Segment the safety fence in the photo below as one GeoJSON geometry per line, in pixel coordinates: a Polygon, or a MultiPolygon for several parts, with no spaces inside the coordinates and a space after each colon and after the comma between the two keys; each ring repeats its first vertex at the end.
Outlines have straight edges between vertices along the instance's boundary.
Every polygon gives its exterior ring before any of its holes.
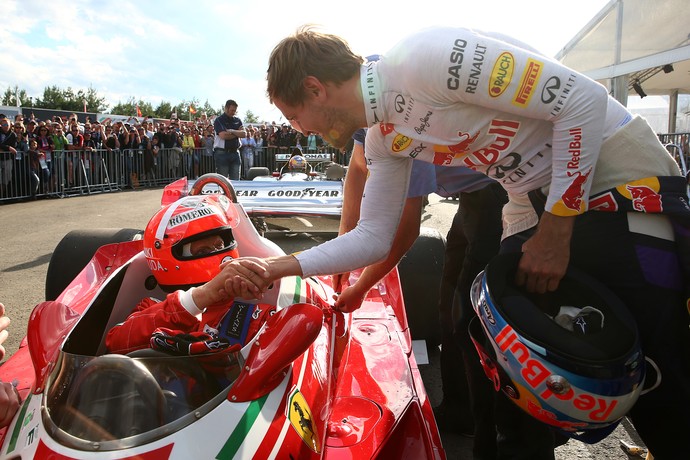
{"type": "MultiPolygon", "coordinates": [[[[65,197],[117,191],[128,188],[159,187],[185,176],[192,179],[209,172],[215,172],[215,163],[213,153],[203,148],[184,150],[177,148],[159,149],[155,155],[151,150],[139,149],[121,149],[67,150],[53,151],[50,155],[40,159],[28,152],[19,151],[11,158],[6,151],[0,159],[0,202],[31,199],[42,197],[65,197]]],[[[271,147],[259,149],[253,154],[253,167],[266,167],[270,171],[277,171],[289,155],[286,150],[271,147]]],[[[345,161],[339,151],[329,148],[319,152],[305,155],[322,156],[337,162],[345,161]]]]}
{"type": "MultiPolygon", "coordinates": [[[[192,179],[209,172],[215,172],[214,154],[203,148],[184,151],[176,148],[161,149],[155,154],[150,150],[125,149],[119,150],[74,150],[54,151],[46,161],[31,158],[29,152],[19,152],[11,159],[5,151],[0,158],[0,204],[9,201],[32,199],[40,197],[65,197],[117,191],[128,188],[159,187],[185,176],[192,179]]],[[[659,134],[660,140],[674,157],[686,177],[690,166],[689,145],[690,133],[659,134]]],[[[259,149],[254,153],[253,167],[266,167],[270,171],[277,171],[290,155],[286,150],[271,147],[259,149]]],[[[311,160],[346,164],[347,160],[338,150],[329,148],[306,154],[311,160]]]]}
{"type": "Polygon", "coordinates": [[[660,134],[659,138],[680,166],[683,175],[688,176],[688,167],[690,167],[690,147],[689,143],[690,139],[690,133],[675,133],[671,134],[660,134]]]}

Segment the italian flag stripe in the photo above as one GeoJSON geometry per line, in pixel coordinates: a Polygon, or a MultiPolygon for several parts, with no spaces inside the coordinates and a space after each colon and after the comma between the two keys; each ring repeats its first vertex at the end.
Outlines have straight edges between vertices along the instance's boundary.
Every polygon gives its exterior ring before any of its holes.
{"type": "Polygon", "coordinates": [[[297,276],[296,277],[295,290],[293,299],[293,303],[301,303],[302,301],[301,290],[302,292],[302,285],[303,281],[301,277],[297,276]]]}
{"type": "Polygon", "coordinates": [[[16,447],[17,441],[24,422],[25,417],[33,395],[30,391],[27,398],[24,402],[21,409],[19,417],[18,417],[13,431],[11,436],[9,445],[7,451],[8,454],[13,451],[16,447]]]}
{"type": "Polygon", "coordinates": [[[235,456],[255,421],[259,415],[264,404],[270,394],[267,394],[262,397],[250,403],[247,409],[225,444],[216,457],[217,460],[231,460],[235,456]]]}

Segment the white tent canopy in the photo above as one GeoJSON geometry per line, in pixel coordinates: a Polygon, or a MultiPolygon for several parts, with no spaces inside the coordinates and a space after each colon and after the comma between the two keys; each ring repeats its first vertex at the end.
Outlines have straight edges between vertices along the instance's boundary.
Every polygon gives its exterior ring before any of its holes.
{"type": "Polygon", "coordinates": [[[625,104],[628,94],[640,94],[640,90],[649,95],[669,95],[674,112],[678,93],[690,94],[690,2],[686,0],[611,0],[555,57],[566,65],[587,75],[607,85],[618,100],[625,104]]]}

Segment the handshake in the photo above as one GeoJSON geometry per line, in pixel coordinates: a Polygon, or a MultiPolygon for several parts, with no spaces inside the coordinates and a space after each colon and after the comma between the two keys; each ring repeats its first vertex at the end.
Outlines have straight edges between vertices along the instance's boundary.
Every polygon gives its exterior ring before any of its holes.
{"type": "Polygon", "coordinates": [[[207,308],[221,307],[234,298],[253,299],[261,299],[266,290],[274,280],[289,275],[275,276],[279,272],[271,267],[275,264],[279,264],[281,259],[287,257],[292,259],[298,267],[297,261],[291,256],[281,256],[273,258],[264,259],[253,257],[238,258],[223,262],[220,266],[220,273],[203,285],[193,289],[192,297],[197,307],[202,311],[207,308]]]}

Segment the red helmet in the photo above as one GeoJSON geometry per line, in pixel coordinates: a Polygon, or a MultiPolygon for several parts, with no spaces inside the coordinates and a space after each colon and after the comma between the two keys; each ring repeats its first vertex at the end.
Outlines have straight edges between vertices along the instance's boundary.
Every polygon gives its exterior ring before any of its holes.
{"type": "Polygon", "coordinates": [[[212,279],[219,271],[219,265],[229,258],[239,258],[236,242],[231,231],[239,224],[239,216],[234,206],[225,195],[195,195],[182,198],[158,211],[149,222],[144,233],[144,252],[152,272],[161,287],[169,290],[202,284],[212,279]],[[193,245],[202,246],[201,250],[192,252],[193,245]],[[203,239],[204,243],[196,243],[203,239]]]}

